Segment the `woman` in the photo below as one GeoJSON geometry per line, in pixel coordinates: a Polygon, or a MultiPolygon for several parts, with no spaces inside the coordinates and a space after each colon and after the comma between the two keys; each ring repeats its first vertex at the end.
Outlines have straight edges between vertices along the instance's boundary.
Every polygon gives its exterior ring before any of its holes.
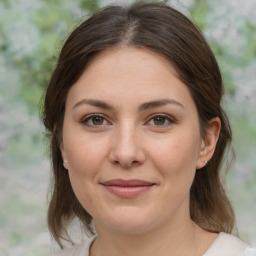
{"type": "Polygon", "coordinates": [[[79,219],[87,231],[95,236],[82,244],[52,255],[112,255],[156,255],[160,256],[175,255],[209,256],[218,255],[242,256],[249,252],[248,245],[231,235],[235,221],[234,212],[223,188],[220,178],[220,170],[224,154],[231,141],[231,130],[225,114],[220,105],[223,93],[222,79],[217,63],[207,43],[196,27],[183,15],[174,9],[163,4],[155,3],[137,3],[130,7],[112,6],[97,12],[75,29],[65,43],[46,93],[43,119],[51,138],[51,154],[54,174],[52,195],[48,213],[48,225],[53,236],[63,249],[62,239],[69,239],[67,229],[70,223],[75,217],[79,219]]]}

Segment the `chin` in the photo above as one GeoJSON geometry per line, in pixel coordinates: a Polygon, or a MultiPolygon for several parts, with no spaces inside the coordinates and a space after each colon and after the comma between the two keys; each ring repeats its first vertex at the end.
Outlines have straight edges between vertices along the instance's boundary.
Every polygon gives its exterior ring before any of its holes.
{"type": "Polygon", "coordinates": [[[128,222],[124,224],[114,225],[112,225],[108,228],[111,228],[114,232],[119,233],[125,235],[139,235],[147,232],[150,231],[150,224],[142,223],[134,223],[128,222]]]}
{"type": "MultiPolygon", "coordinates": [[[[107,228],[119,233],[130,235],[134,235],[144,233],[150,230],[155,222],[153,216],[145,212],[141,213],[141,207],[138,211],[138,209],[130,209],[126,207],[125,208],[127,209],[122,209],[122,211],[117,211],[115,214],[112,210],[110,214],[111,215],[106,216],[105,214],[103,221],[102,219],[101,223],[104,224],[107,228]]],[[[97,225],[97,221],[95,221],[95,227],[99,226],[99,222],[97,225]]]]}

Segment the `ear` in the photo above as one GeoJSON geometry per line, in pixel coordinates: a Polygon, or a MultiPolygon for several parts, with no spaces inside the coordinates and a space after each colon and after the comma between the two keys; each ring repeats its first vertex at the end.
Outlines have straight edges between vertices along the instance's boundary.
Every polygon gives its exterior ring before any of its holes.
{"type": "Polygon", "coordinates": [[[63,165],[65,169],[68,169],[68,163],[66,154],[64,148],[63,143],[61,143],[59,147],[60,149],[63,161],[63,165]]]}
{"type": "Polygon", "coordinates": [[[202,139],[199,152],[198,159],[197,163],[196,168],[199,169],[203,167],[209,162],[213,155],[216,147],[219,136],[220,131],[221,127],[221,121],[219,117],[215,117],[209,121],[209,126],[206,131],[205,137],[202,139]]]}

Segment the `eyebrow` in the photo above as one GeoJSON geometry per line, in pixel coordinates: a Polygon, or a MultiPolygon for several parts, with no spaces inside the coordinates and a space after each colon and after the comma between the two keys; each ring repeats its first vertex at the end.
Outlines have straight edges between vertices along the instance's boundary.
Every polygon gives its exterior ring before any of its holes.
{"type": "Polygon", "coordinates": [[[113,110],[114,108],[113,106],[105,102],[100,100],[90,99],[83,99],[79,101],[73,106],[73,109],[81,105],[86,104],[90,105],[104,109],[109,110],[113,110]]]}
{"type": "Polygon", "coordinates": [[[138,109],[139,109],[139,111],[149,110],[148,109],[159,107],[162,106],[169,104],[172,104],[180,107],[185,108],[184,105],[177,101],[173,99],[160,99],[162,100],[157,100],[144,103],[140,105],[138,109]]]}
{"type": "MultiPolygon", "coordinates": [[[[180,107],[185,108],[184,105],[177,101],[173,99],[160,99],[162,100],[158,100],[146,102],[140,105],[138,108],[139,111],[144,111],[149,109],[158,107],[163,106],[168,104],[172,104],[180,107]]],[[[73,109],[79,106],[86,104],[90,105],[104,109],[108,110],[112,110],[115,108],[112,105],[100,100],[92,99],[83,99],[79,101],[73,106],[73,109]]]]}

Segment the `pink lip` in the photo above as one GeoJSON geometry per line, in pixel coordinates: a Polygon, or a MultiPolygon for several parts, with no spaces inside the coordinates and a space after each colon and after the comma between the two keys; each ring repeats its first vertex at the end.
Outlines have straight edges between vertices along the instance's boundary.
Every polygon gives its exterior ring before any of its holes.
{"type": "Polygon", "coordinates": [[[131,198],[136,197],[144,193],[152,188],[155,184],[153,183],[141,180],[129,180],[113,179],[115,180],[111,180],[101,183],[108,191],[120,197],[127,198],[131,198]]]}

